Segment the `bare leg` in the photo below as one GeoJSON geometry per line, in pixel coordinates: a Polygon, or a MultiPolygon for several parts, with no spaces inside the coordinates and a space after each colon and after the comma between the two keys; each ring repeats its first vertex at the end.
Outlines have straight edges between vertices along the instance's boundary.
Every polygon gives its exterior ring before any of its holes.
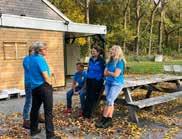
{"type": "Polygon", "coordinates": [[[113,114],[114,108],[114,106],[105,106],[103,114],[104,117],[111,117],[111,119],[113,114]]]}

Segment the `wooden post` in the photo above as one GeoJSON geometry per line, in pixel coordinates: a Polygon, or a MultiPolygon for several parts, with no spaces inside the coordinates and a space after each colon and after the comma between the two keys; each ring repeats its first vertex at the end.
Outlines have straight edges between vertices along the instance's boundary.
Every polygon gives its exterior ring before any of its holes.
{"type": "Polygon", "coordinates": [[[179,90],[182,85],[181,81],[179,80],[177,80],[176,82],[177,90],[178,88],[179,90]]]}
{"type": "Polygon", "coordinates": [[[153,89],[152,85],[145,85],[147,89],[147,91],[146,98],[150,98],[150,97],[152,93],[153,89]]]}
{"type": "MultiPolygon", "coordinates": [[[[136,113],[136,109],[130,106],[126,106],[128,107],[129,116],[131,117],[128,117],[132,120],[131,121],[136,123],[139,124],[139,121],[136,113]]],[[[131,97],[129,88],[125,88],[123,89],[125,96],[126,103],[127,102],[133,102],[132,97],[131,97]]]]}

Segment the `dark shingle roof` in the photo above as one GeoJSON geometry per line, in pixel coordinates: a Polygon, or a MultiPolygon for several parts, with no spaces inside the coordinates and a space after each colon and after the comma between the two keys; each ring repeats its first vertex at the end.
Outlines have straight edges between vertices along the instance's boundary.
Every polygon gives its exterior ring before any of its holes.
{"type": "Polygon", "coordinates": [[[3,14],[20,15],[24,15],[28,17],[40,18],[56,20],[65,20],[50,8],[41,0],[0,0],[0,12],[3,14]]]}

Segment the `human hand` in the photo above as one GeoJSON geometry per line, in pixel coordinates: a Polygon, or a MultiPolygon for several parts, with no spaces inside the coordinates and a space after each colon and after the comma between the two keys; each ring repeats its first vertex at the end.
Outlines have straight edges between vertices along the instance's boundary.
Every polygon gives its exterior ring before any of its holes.
{"type": "Polygon", "coordinates": [[[77,95],[79,94],[78,90],[77,93],[75,90],[74,94],[77,95]]]}

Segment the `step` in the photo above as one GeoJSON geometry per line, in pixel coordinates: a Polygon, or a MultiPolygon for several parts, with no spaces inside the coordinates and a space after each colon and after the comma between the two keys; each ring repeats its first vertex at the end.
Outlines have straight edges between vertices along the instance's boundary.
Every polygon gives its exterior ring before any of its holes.
{"type": "Polygon", "coordinates": [[[9,98],[8,94],[0,93],[0,100],[3,99],[8,99],[9,98]]]}

